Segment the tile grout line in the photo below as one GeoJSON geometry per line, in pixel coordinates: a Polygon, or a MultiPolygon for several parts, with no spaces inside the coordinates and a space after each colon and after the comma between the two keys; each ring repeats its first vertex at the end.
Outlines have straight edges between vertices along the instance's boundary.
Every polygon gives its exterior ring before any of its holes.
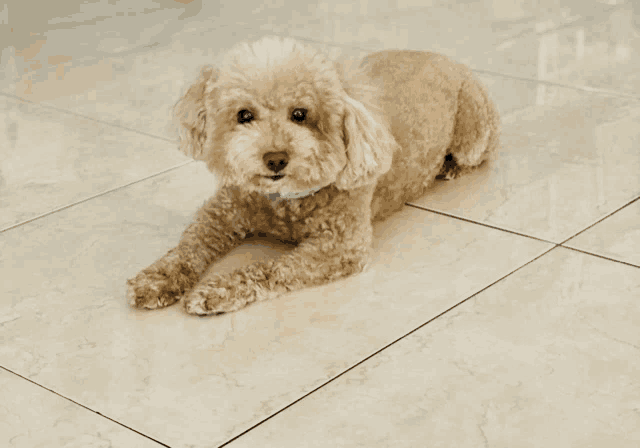
{"type": "Polygon", "coordinates": [[[640,268],[640,265],[636,265],[632,263],[612,258],[593,252],[591,252],[573,247],[561,245],[558,245],[558,247],[578,252],[598,258],[617,263],[629,266],[629,267],[640,268]]]}
{"type": "MultiPolygon", "coordinates": [[[[636,100],[640,100],[640,95],[636,95],[629,93],[598,88],[587,86],[566,84],[552,81],[526,77],[484,69],[470,67],[473,72],[483,74],[522,81],[542,84],[555,87],[559,87],[577,91],[623,98],[628,98],[636,100]]],[[[342,44],[331,42],[324,42],[309,38],[300,37],[298,36],[280,33],[273,33],[282,37],[290,37],[302,41],[322,45],[326,45],[341,48],[347,48],[357,50],[363,52],[372,53],[379,50],[363,47],[358,45],[342,44]]],[[[483,55],[487,55],[488,52],[483,55]]]]}
{"type": "Polygon", "coordinates": [[[527,238],[554,245],[554,247],[561,247],[569,250],[573,250],[588,255],[633,267],[640,268],[638,265],[602,255],[597,253],[565,245],[565,243],[580,234],[616,213],[626,207],[639,200],[640,197],[632,200],[626,204],[611,212],[572,236],[559,243],[556,243],[529,235],[504,228],[495,226],[482,222],[473,220],[459,216],[435,210],[409,203],[404,204],[421,210],[426,211],[455,219],[509,233],[527,238]]]}
{"type": "Polygon", "coordinates": [[[50,109],[59,112],[75,116],[76,117],[99,123],[106,126],[123,129],[137,134],[171,143],[178,144],[178,141],[157,135],[151,134],[113,122],[103,120],[76,112],[69,109],[62,108],[43,102],[39,103],[13,94],[2,91],[0,91],[0,96],[3,96],[25,102],[44,109],[50,109]]]}
{"type": "MultiPolygon", "coordinates": [[[[494,76],[499,76],[504,78],[537,83],[545,85],[570,89],[583,92],[640,100],[640,96],[634,94],[591,87],[590,86],[572,85],[551,81],[519,76],[506,73],[502,73],[484,69],[472,68],[473,72],[486,74],[494,76]]],[[[539,33],[533,29],[526,30],[514,36],[509,37],[498,43],[494,46],[497,48],[509,41],[513,41],[525,37],[532,36],[540,36],[572,27],[576,26],[582,22],[591,23],[598,23],[586,17],[582,17],[569,23],[562,24],[555,28],[539,33]]],[[[607,9],[603,12],[610,13],[620,7],[615,5],[607,9]]],[[[482,55],[490,57],[493,50],[489,50],[482,55]]]]}
{"type": "Polygon", "coordinates": [[[640,196],[633,199],[607,214],[586,227],[558,244],[566,247],[564,244],[598,224],[608,218],[637,201],[640,200],[640,196]]]}
{"type": "Polygon", "coordinates": [[[501,281],[547,254],[559,246],[556,245],[544,251],[527,262],[477,291],[473,293],[466,298],[452,306],[413,329],[360,360],[337,375],[311,390],[282,408],[223,443],[216,448],[222,448],[246,434],[270,419],[274,417],[339,378],[380,353],[408,336],[424,327],[428,324],[446,314],[501,281]]]}
{"type": "Polygon", "coordinates": [[[614,262],[623,264],[632,267],[640,268],[640,266],[632,263],[605,256],[597,253],[588,251],[574,247],[565,244],[574,238],[590,229],[627,207],[640,200],[640,195],[602,217],[578,232],[558,244],[561,247],[603,259],[614,262]]]}
{"type": "MultiPolygon", "coordinates": [[[[602,22],[597,19],[584,16],[579,16],[575,20],[560,24],[555,27],[539,32],[534,29],[528,29],[506,38],[494,46],[499,47],[506,42],[535,34],[541,36],[556,32],[579,25],[590,24],[597,24],[602,22]]],[[[622,5],[614,5],[609,8],[604,8],[603,13],[609,14],[616,10],[621,8],[622,5]]],[[[547,18],[542,18],[540,19],[544,20],[547,18]]]]}
{"type": "Polygon", "coordinates": [[[556,245],[560,245],[560,243],[557,243],[512,230],[496,226],[486,223],[480,221],[476,221],[471,219],[456,215],[440,211],[411,203],[406,203],[405,205],[421,210],[444,216],[463,221],[470,223],[479,225],[501,231],[513,234],[546,243],[556,245]]]}
{"type": "Polygon", "coordinates": [[[167,448],[172,448],[171,446],[157,440],[143,433],[125,425],[111,418],[106,415],[94,410],[63,395],[36,382],[5,367],[0,365],[0,369],[1,369],[9,373],[29,382],[36,386],[41,388],[58,396],[65,400],[69,401],[85,409],[117,424],[144,437],[157,443],[167,448]]]}
{"type": "Polygon", "coordinates": [[[135,180],[125,184],[114,187],[79,200],[59,207],[23,221],[10,225],[7,227],[0,229],[0,234],[45,217],[58,212],[75,206],[96,198],[127,187],[166,173],[186,165],[194,162],[194,160],[189,160],[173,166],[159,172],[154,173],[145,177],[135,180]]]}
{"type": "Polygon", "coordinates": [[[472,68],[472,71],[477,73],[511,79],[547,85],[555,87],[559,87],[577,91],[608,96],[631,99],[636,100],[640,100],[640,96],[629,93],[622,92],[580,85],[573,85],[552,81],[537,79],[505,73],[495,72],[491,70],[472,68]]]}

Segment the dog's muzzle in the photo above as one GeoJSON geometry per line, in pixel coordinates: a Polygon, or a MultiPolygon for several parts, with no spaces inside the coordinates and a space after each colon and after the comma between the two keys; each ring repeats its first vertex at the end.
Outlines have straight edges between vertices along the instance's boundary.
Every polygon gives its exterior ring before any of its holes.
{"type": "MultiPolygon", "coordinates": [[[[289,156],[287,152],[283,151],[277,152],[269,152],[263,155],[263,161],[265,165],[268,169],[276,174],[285,168],[288,164],[289,160],[289,156]]],[[[276,175],[272,177],[277,177],[276,175]]]]}

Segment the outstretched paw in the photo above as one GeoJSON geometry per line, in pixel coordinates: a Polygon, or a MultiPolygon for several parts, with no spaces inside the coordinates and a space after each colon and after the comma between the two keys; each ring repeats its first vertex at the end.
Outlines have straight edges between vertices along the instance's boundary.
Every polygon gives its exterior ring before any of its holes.
{"type": "Polygon", "coordinates": [[[250,284],[242,282],[234,283],[232,279],[221,277],[215,280],[211,280],[197,286],[187,295],[183,299],[185,309],[189,314],[204,315],[220,314],[238,310],[255,301],[270,298],[276,295],[274,292],[268,292],[256,283],[250,284]]]}
{"type": "Polygon", "coordinates": [[[210,288],[206,289],[193,290],[184,300],[184,305],[187,312],[191,314],[202,315],[221,314],[227,312],[233,311],[240,308],[244,305],[233,299],[230,291],[224,288],[210,288]]]}
{"type": "Polygon", "coordinates": [[[137,308],[148,309],[153,309],[165,307],[171,305],[180,299],[188,283],[188,279],[179,276],[175,278],[165,273],[149,269],[145,269],[133,278],[127,281],[127,299],[130,305],[137,308]]]}

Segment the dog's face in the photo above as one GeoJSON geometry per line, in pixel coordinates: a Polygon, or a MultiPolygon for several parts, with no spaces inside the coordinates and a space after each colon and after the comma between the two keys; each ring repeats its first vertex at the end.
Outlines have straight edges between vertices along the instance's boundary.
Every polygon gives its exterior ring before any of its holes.
{"type": "Polygon", "coordinates": [[[266,38],[251,45],[244,44],[231,51],[218,69],[204,69],[198,80],[176,106],[176,113],[183,127],[183,150],[198,159],[204,160],[211,171],[219,175],[224,185],[233,185],[264,193],[301,194],[332,184],[344,189],[355,187],[372,182],[389,168],[394,141],[380,121],[360,103],[347,95],[332,62],[314,50],[290,39],[266,38]]]}

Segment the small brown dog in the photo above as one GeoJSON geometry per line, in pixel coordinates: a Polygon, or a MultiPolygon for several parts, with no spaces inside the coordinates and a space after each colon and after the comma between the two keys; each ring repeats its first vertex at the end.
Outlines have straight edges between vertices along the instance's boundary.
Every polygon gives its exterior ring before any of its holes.
{"type": "Polygon", "coordinates": [[[220,68],[203,68],[198,80],[177,103],[175,111],[183,129],[182,150],[202,161],[223,180],[219,192],[201,207],[195,220],[184,232],[178,245],[128,282],[128,298],[133,306],[150,309],[168,306],[182,298],[188,313],[213,314],[236,310],[252,302],[313,285],[323,284],[362,271],[372,244],[372,223],[402,208],[405,202],[419,198],[438,175],[450,179],[481,164],[496,151],[499,139],[499,116],[487,93],[468,68],[437,54],[412,51],[384,51],[367,56],[356,72],[350,74],[312,48],[290,39],[264,38],[254,43],[239,45],[228,54],[220,68]],[[272,261],[255,263],[229,274],[205,273],[209,265],[243,242],[247,235],[263,233],[298,243],[294,250],[272,261]]]}

